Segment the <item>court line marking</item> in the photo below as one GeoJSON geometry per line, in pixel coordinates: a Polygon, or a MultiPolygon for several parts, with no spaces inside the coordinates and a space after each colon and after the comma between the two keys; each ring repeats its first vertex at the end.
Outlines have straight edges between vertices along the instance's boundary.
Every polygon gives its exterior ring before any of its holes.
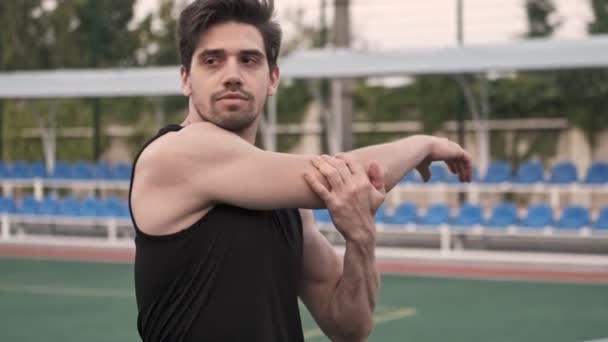
{"type": "MultiPolygon", "coordinates": [[[[416,315],[416,309],[412,308],[404,307],[404,308],[393,310],[383,314],[374,316],[374,325],[378,325],[387,322],[398,320],[403,318],[410,317],[416,315]]],[[[318,328],[313,328],[315,329],[310,329],[304,332],[304,336],[305,340],[320,337],[326,335],[318,328]]]]}
{"type": "Polygon", "coordinates": [[[78,297],[87,297],[104,298],[117,299],[134,298],[134,293],[129,291],[109,289],[107,288],[89,288],[69,287],[47,286],[24,285],[14,284],[10,285],[6,284],[0,284],[0,292],[9,292],[15,294],[46,295],[71,296],[78,297]]]}

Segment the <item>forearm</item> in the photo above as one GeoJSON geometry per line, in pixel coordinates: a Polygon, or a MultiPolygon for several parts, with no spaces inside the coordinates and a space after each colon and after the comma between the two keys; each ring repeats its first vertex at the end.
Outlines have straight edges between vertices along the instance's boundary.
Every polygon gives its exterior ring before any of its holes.
{"type": "Polygon", "coordinates": [[[349,153],[354,155],[362,161],[367,169],[371,161],[378,163],[384,172],[386,187],[387,192],[398,184],[404,175],[421,163],[431,152],[433,136],[415,135],[410,137],[404,138],[393,142],[370,146],[354,150],[349,153]]]}
{"type": "Polygon", "coordinates": [[[335,330],[331,340],[340,341],[364,341],[371,332],[373,325],[373,316],[379,285],[379,279],[375,263],[375,244],[372,238],[361,241],[355,241],[347,240],[344,260],[343,273],[336,287],[330,303],[330,308],[335,330]]]}

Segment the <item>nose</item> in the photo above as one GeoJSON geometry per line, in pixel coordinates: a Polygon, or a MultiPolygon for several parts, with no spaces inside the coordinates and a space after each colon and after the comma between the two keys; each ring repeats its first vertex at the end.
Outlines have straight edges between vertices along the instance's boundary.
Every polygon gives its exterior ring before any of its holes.
{"type": "Polygon", "coordinates": [[[234,90],[239,89],[242,85],[242,79],[239,68],[238,64],[234,61],[227,62],[226,68],[227,70],[223,84],[226,88],[230,90],[234,90]]]}

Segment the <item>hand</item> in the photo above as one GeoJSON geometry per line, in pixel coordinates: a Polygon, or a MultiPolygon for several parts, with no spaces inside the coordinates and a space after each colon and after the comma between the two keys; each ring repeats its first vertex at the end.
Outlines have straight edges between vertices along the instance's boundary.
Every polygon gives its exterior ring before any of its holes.
{"type": "Polygon", "coordinates": [[[374,213],[385,199],[385,189],[384,178],[378,164],[372,162],[367,173],[359,161],[349,154],[342,154],[333,158],[325,155],[321,157],[313,157],[312,164],[327,181],[329,188],[324,185],[313,174],[305,173],[304,177],[311,188],[325,204],[336,227],[346,240],[361,241],[373,241],[375,236],[374,213]]]}
{"type": "Polygon", "coordinates": [[[434,161],[444,161],[452,173],[458,175],[461,182],[470,182],[472,173],[472,160],[467,151],[463,149],[460,145],[445,138],[431,137],[431,149],[428,155],[416,168],[425,182],[429,180],[431,175],[429,168],[430,164],[434,161]]]}

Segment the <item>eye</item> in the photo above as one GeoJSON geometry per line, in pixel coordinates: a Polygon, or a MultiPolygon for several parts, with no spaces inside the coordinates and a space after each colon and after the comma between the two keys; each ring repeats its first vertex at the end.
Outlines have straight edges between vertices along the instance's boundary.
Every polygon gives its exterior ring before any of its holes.
{"type": "Polygon", "coordinates": [[[215,57],[208,57],[203,60],[203,63],[207,65],[214,65],[218,63],[219,62],[217,58],[215,57]]]}
{"type": "Polygon", "coordinates": [[[241,61],[243,64],[252,65],[257,63],[257,58],[252,56],[243,56],[241,59],[241,61]]]}

